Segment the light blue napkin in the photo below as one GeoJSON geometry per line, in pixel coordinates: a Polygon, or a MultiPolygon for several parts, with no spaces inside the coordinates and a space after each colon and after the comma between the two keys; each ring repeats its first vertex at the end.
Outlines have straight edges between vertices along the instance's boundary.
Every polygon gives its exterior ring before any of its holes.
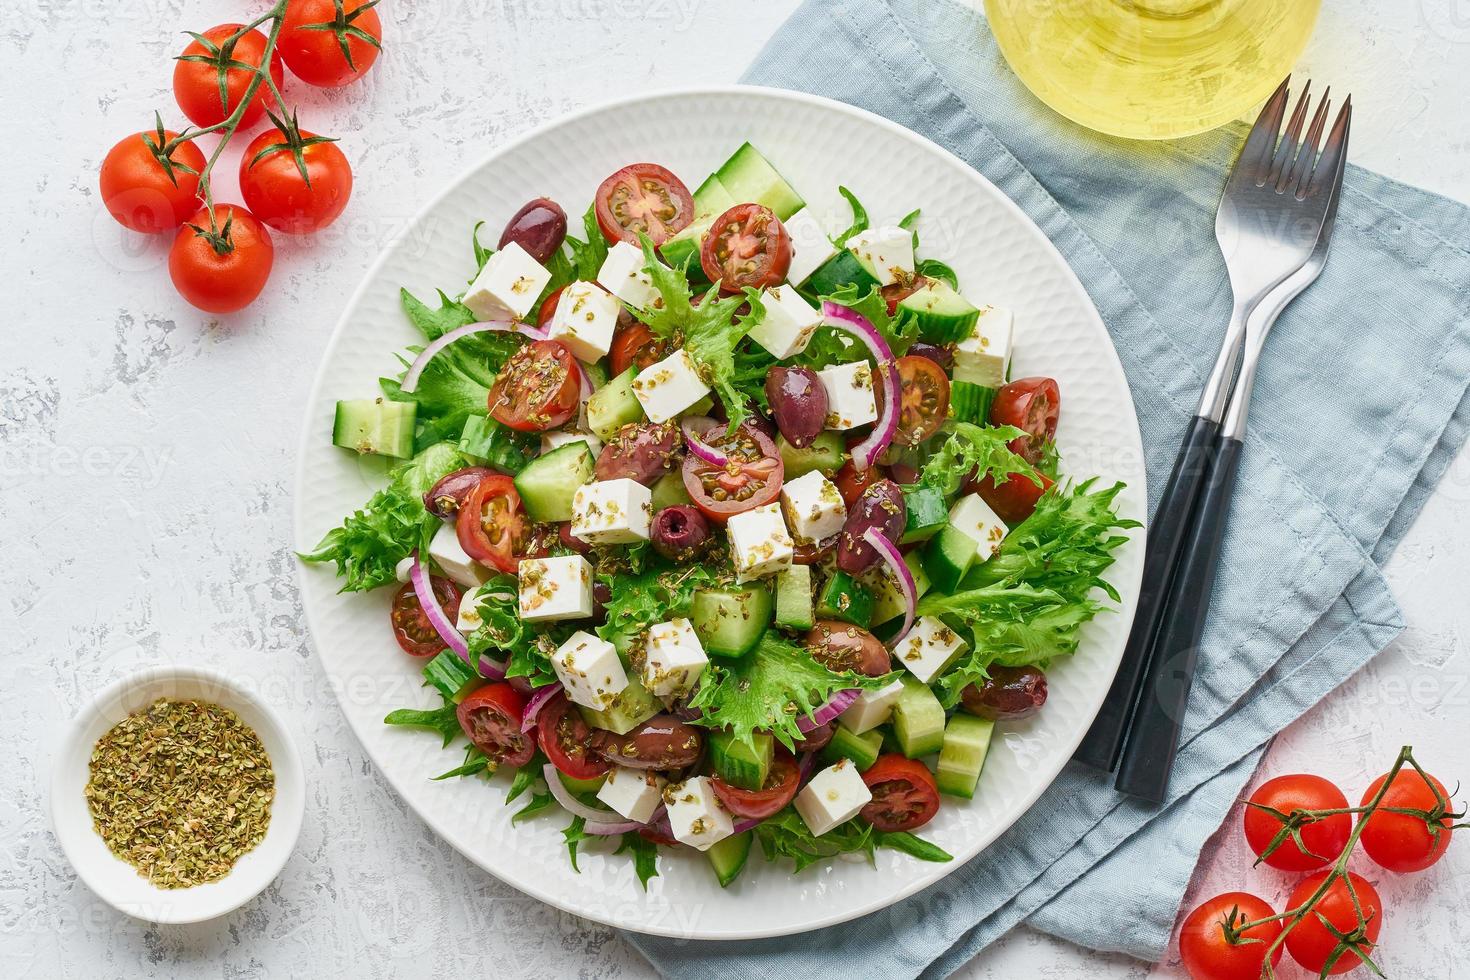
{"type": "MultiPolygon", "coordinates": [[[[1169,802],[1157,809],[1116,795],[1108,778],[1070,766],[1025,817],[980,856],[919,895],[858,922],[796,937],[730,944],[627,937],[670,977],[822,978],[945,976],[1020,921],[1092,948],[1156,959],[1162,954],[1199,853],[1254,770],[1266,743],[1393,639],[1404,623],[1379,570],[1464,440],[1470,415],[1470,211],[1458,204],[1350,166],[1330,260],[1322,277],[1283,315],[1268,345],[1251,412],[1251,430],[1169,802]]],[[[1110,330],[1130,380],[1157,497],[1228,317],[1230,294],[1213,232],[1214,207],[1245,126],[1166,144],[1141,144],[1098,136],[1059,118],[1028,93],[1005,64],[980,15],[943,0],[807,0],[749,69],[745,81],[826,95],[880,113],[934,140],[974,166],[1021,206],[1054,241],[1088,289],[1110,330]]],[[[1374,92],[1358,91],[1357,103],[1371,106],[1374,92]]]]}

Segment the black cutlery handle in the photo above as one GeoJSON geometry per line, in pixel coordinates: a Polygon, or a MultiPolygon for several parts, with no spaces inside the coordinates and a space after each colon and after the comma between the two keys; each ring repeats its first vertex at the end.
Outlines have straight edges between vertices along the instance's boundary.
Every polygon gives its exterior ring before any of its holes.
{"type": "Polygon", "coordinates": [[[1220,423],[1195,415],[1188,426],[1146,538],[1145,562],[1136,612],[1120,666],[1098,715],[1072,758],[1101,771],[1111,771],[1117,766],[1130,718],[1134,712],[1171,579],[1198,500],[1210,472],[1210,463],[1219,442],[1220,423]]]}
{"type": "Polygon", "coordinates": [[[1160,629],[1115,785],[1119,791],[1155,803],[1161,803],[1166,795],[1191,690],[1200,642],[1208,616],[1215,576],[1229,513],[1242,447],[1240,439],[1222,438],[1205,488],[1200,498],[1198,513],[1181,552],[1160,629]]]}

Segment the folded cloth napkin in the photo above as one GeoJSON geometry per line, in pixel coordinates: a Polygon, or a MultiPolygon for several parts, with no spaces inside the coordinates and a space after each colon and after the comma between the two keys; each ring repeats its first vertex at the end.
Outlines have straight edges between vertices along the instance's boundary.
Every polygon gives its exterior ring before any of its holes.
{"type": "MultiPolygon", "coordinates": [[[[1282,316],[1268,344],[1254,396],[1250,432],[1170,797],[1160,808],[1116,795],[1107,777],[1070,765],[1029,813],[986,851],[932,888],[856,923],[796,936],[731,945],[628,936],[661,972],[672,977],[823,978],[945,976],[1020,921],[1092,948],[1161,957],[1200,850],[1249,779],[1269,739],[1364,664],[1402,629],[1402,618],[1379,570],[1465,438],[1470,414],[1470,209],[1351,166],[1324,275],[1282,316]]],[[[1161,488],[1228,317],[1231,295],[1212,227],[1218,194],[1246,130],[1243,124],[1169,143],[1134,143],[1093,134],[1057,116],[1027,92],[1006,65],[978,13],[943,0],[808,0],[757,58],[744,80],[826,95],[886,116],[930,138],[972,165],[1021,206],[1061,250],[1101,311],[1128,374],[1146,447],[1151,491],[1161,488]]]]}

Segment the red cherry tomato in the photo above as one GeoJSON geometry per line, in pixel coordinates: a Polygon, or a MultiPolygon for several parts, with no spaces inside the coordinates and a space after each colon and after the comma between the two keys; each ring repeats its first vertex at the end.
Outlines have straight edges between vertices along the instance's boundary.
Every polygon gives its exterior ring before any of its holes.
{"type": "Polygon", "coordinates": [[[273,264],[274,250],[268,231],[247,209],[236,205],[220,205],[215,208],[217,231],[222,235],[228,223],[228,241],[202,234],[198,229],[210,232],[208,211],[200,208],[177,233],[169,255],[170,276],[178,292],[195,307],[213,313],[232,313],[251,303],[264,288],[273,264]]]}
{"type": "Polygon", "coordinates": [[[376,10],[366,5],[370,0],[343,0],[340,18],[333,0],[288,0],[277,47],[286,64],[297,77],[310,84],[321,87],[337,87],[346,85],[362,77],[376,61],[382,36],[382,26],[376,10]],[[317,25],[333,25],[333,29],[319,29],[317,25]]]}
{"type": "Polygon", "coordinates": [[[622,240],[637,245],[640,233],[647,235],[654,246],[659,246],[692,222],[695,210],[692,196],[682,181],[667,169],[651,163],[635,163],[617,171],[604,180],[595,194],[595,212],[600,229],[610,245],[622,240]]]}
{"type": "MultiPolygon", "coordinates": [[[[942,367],[929,358],[907,355],[898,358],[895,363],[899,371],[901,390],[898,424],[893,441],[900,445],[915,445],[931,437],[939,428],[948,414],[950,399],[950,382],[942,367]]],[[[880,415],[885,405],[884,387],[878,384],[875,388],[880,415]]]]}
{"type": "Polygon", "coordinates": [[[1010,449],[1034,464],[1040,461],[1047,447],[1055,438],[1060,408],[1059,386],[1052,378],[1030,377],[1008,383],[998,391],[990,409],[990,421],[996,425],[1012,425],[1026,432],[1027,436],[1017,438],[1010,443],[1010,449]]]}
{"type": "Polygon", "coordinates": [[[857,471],[851,460],[847,460],[831,478],[831,482],[836,486],[848,509],[852,509],[868,487],[886,478],[886,472],[879,466],[872,466],[863,471],[857,471]]]}
{"type": "Polygon", "coordinates": [[[535,752],[536,743],[531,734],[520,732],[526,699],[508,683],[499,682],[485,685],[471,692],[459,705],[456,712],[461,728],[469,740],[494,764],[513,768],[529,763],[535,752]]]}
{"type": "Polygon", "coordinates": [[[561,287],[549,294],[538,309],[536,323],[538,327],[545,328],[549,325],[554,315],[560,299],[565,287],[561,287]]]}
{"type": "Polygon", "coordinates": [[[524,509],[511,477],[499,474],[492,474],[485,477],[469,494],[459,509],[456,519],[456,533],[461,546],[472,559],[508,574],[516,574],[520,558],[529,556],[533,543],[532,524],[524,509]]]}
{"type": "MultiPolygon", "coordinates": [[[[1441,812],[1438,798],[1451,799],[1442,784],[1432,776],[1423,776],[1411,769],[1403,769],[1395,777],[1394,781],[1384,796],[1379,809],[1367,818],[1360,839],[1366,852],[1373,861],[1388,870],[1403,873],[1425,870],[1440,860],[1451,842],[1453,818],[1445,815],[1439,821],[1440,829],[1437,835],[1431,833],[1430,823],[1423,818],[1414,815],[1386,812],[1385,808],[1422,810],[1430,813],[1441,812]]],[[[1367,805],[1387,778],[1386,774],[1373,782],[1364,794],[1360,805],[1367,805]]]]}
{"type": "Polygon", "coordinates": [[[778,497],[784,476],[784,465],[772,441],[763,433],[743,424],[729,434],[727,425],[717,425],[703,433],[703,440],[726,455],[731,463],[718,468],[690,453],[683,462],[682,475],[685,488],[696,507],[712,520],[723,523],[732,516],[770,503],[778,497]]]}
{"type": "MultiPolygon", "coordinates": [[[[1277,913],[1262,899],[1247,893],[1235,892],[1220,895],[1206,901],[1189,914],[1181,926],[1179,939],[1181,959],[1192,980],[1260,980],[1268,948],[1283,928],[1279,921],[1255,926],[1241,933],[1239,939],[1255,941],[1230,942],[1226,932],[1227,925],[1237,928],[1246,923],[1268,918],[1277,913]]],[[[1282,957],[1285,948],[1278,946],[1270,959],[1274,967],[1282,957]]]]}
{"type": "MultiPolygon", "coordinates": [[[[419,600],[412,583],[406,583],[397,592],[390,608],[390,620],[396,641],[405,652],[414,657],[432,657],[445,648],[444,641],[430,623],[419,600]]],[[[430,576],[430,582],[433,593],[445,615],[453,622],[458,616],[461,594],[456,584],[445,578],[430,576]]]]}
{"type": "MultiPolygon", "coordinates": [[[[1336,785],[1321,777],[1308,774],[1290,774],[1276,777],[1261,785],[1251,796],[1244,812],[1244,831],[1249,846],[1260,857],[1283,827],[1282,822],[1261,806],[1289,815],[1297,811],[1339,809],[1348,808],[1346,797],[1336,785]]],[[[1309,853],[1304,853],[1289,835],[1269,857],[1262,859],[1266,865],[1286,871],[1309,871],[1324,867],[1340,855],[1351,833],[1352,821],[1347,813],[1301,825],[1299,834],[1309,853]]]]}
{"type": "Polygon", "coordinates": [[[967,481],[963,489],[964,493],[978,492],[981,497],[1001,519],[1012,525],[1018,524],[1031,516],[1043,494],[1053,486],[1054,480],[1037,470],[1032,470],[1039,479],[1039,483],[1019,474],[1013,475],[997,486],[992,477],[988,476],[978,481],[967,481]]]}
{"type": "MultiPolygon", "coordinates": [[[[226,102],[221,104],[216,57],[201,41],[192,40],[174,64],[173,87],[177,103],[188,118],[197,126],[206,127],[221,123],[235,111],[255,75],[255,71],[232,67],[226,72],[226,102]]],[[[229,53],[230,60],[259,67],[267,44],[267,36],[258,30],[251,30],[238,39],[229,53]]],[[[275,101],[268,87],[262,83],[257,87],[240,119],[240,127],[247,129],[259,121],[267,108],[275,108],[275,101]]],[[[202,34],[218,52],[243,25],[225,24],[214,27],[202,34]]],[[[279,53],[273,51],[270,62],[270,76],[278,89],[285,74],[279,53]]]]}
{"type": "MultiPolygon", "coordinates": [[[[1348,873],[1366,924],[1360,937],[1356,935],[1360,920],[1346,883],[1339,877],[1334,879],[1323,899],[1286,936],[1285,945],[1295,962],[1315,974],[1320,974],[1340,941],[1323,923],[1323,917],[1337,930],[1356,939],[1354,947],[1371,956],[1382,927],[1384,911],[1380,897],[1371,884],[1356,873],[1348,873]]],[[[1303,880],[1292,893],[1287,904],[1289,910],[1299,908],[1314,894],[1330,872],[1321,871],[1303,880]]],[[[1327,974],[1334,975],[1348,972],[1363,964],[1361,959],[1349,948],[1337,960],[1327,974]]]]}
{"type": "Polygon", "coordinates": [[[578,409],[580,392],[579,371],[570,352],[557,341],[543,340],[530,343],[513,354],[499,372],[488,396],[489,413],[499,422],[519,431],[545,431],[561,425],[571,419],[578,409]]]}
{"type": "MultiPolygon", "coordinates": [[[[247,147],[241,159],[239,178],[241,192],[247,205],[258,218],[274,228],[293,234],[310,233],[328,225],[340,215],[349,200],[353,182],[352,169],[346,157],[334,142],[314,143],[301,149],[309,181],[304,179],[285,135],[273,128],[260,133],[247,147]]],[[[314,134],[300,130],[303,141],[316,138],[314,134]]]]}
{"type": "Polygon", "coordinates": [[[760,790],[748,790],[727,783],[717,775],[711,776],[711,786],[725,807],[736,816],[755,819],[764,819],[773,815],[789,804],[796,794],[799,781],[799,767],[795,757],[778,745],[770,771],[760,790]]]}
{"type": "Polygon", "coordinates": [[[619,327],[615,333],[609,355],[609,367],[613,377],[620,375],[634,365],[641,370],[666,357],[670,351],[668,341],[656,337],[647,325],[634,321],[625,326],[619,327]]]}
{"type": "Polygon", "coordinates": [[[785,280],[792,254],[790,237],[781,222],[770,209],[758,204],[737,204],[717,218],[704,238],[700,255],[701,267],[711,281],[720,281],[722,292],[737,293],[744,287],[759,288],[779,285],[785,280]]]}
{"type": "Polygon", "coordinates": [[[125,137],[109,151],[100,169],[99,182],[103,204],[116,221],[133,231],[150,234],[176,229],[200,207],[197,195],[198,175],[205,167],[205,154],[191,141],[181,143],[170,152],[169,161],[190,168],[193,174],[175,166],[170,177],[150,146],[161,148],[179,134],[165,130],[159,143],[159,132],[142,132],[125,137]]]}
{"type": "Polygon", "coordinates": [[[556,693],[542,706],[536,717],[537,741],[542,751],[557,769],[574,779],[591,779],[610,771],[611,764],[590,752],[591,729],[564,693],[556,693]]]}
{"type": "Polygon", "coordinates": [[[890,317],[896,315],[898,306],[900,302],[932,281],[927,277],[921,274],[906,280],[903,280],[881,287],[880,294],[887,304],[887,312],[890,317]]]}
{"type": "Polygon", "coordinates": [[[881,832],[912,831],[929,822],[938,811],[940,803],[936,782],[926,765],[897,753],[882,754],[861,776],[874,798],[861,809],[861,816],[881,832]]]}

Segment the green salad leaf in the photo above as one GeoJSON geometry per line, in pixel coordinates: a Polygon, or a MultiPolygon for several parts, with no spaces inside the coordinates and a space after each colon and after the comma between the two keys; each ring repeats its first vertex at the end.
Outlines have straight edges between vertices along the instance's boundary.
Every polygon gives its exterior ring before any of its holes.
{"type": "Polygon", "coordinates": [[[578,864],[578,848],[580,843],[594,836],[585,831],[586,818],[577,814],[562,832],[564,840],[567,844],[570,861],[574,871],[581,873],[578,864]]]}
{"type": "Polygon", "coordinates": [[[431,341],[456,328],[475,322],[475,316],[467,307],[438,290],[439,307],[435,308],[421,301],[405,288],[400,288],[401,304],[410,323],[431,341]]]}
{"type": "Polygon", "coordinates": [[[591,205],[586,211],[583,218],[584,240],[568,235],[566,245],[571,254],[571,265],[576,279],[594,282],[608,254],[609,246],[602,233],[596,217],[595,205],[591,205]]]}
{"type": "Polygon", "coordinates": [[[657,863],[658,846],[635,832],[625,832],[622,836],[620,846],[612,853],[617,854],[630,853],[634,861],[635,871],[645,892],[649,879],[658,875],[657,863]]]}
{"type": "Polygon", "coordinates": [[[755,827],[755,833],[767,861],[772,862],[784,858],[792,860],[796,874],[812,865],[842,853],[864,853],[872,863],[877,848],[886,847],[902,851],[921,860],[946,863],[954,858],[941,848],[907,832],[880,832],[864,820],[854,819],[840,825],[819,837],[812,834],[805,822],[794,809],[788,807],[755,827]]]}
{"type": "Polygon", "coordinates": [[[396,565],[418,548],[426,546],[441,522],[424,508],[422,497],[441,477],[467,464],[464,458],[450,443],[437,443],[423,450],[393,473],[388,486],[374,494],[367,504],[326,535],[313,551],[299,555],[307,562],[335,562],[339,576],[345,580],[341,592],[364,591],[394,583],[396,565]]]}
{"type": "Polygon", "coordinates": [[[789,750],[803,736],[797,725],[798,717],[809,717],[837,692],[856,688],[874,690],[895,679],[893,674],[870,677],[846,671],[834,672],[812,658],[808,651],[773,630],[767,630],[754,650],[738,660],[711,662],[702,673],[688,705],[703,710],[703,716],[693,723],[715,729],[727,729],[740,741],[754,748],[753,732],[767,729],[789,750]]]}
{"type": "Polygon", "coordinates": [[[389,713],[384,719],[384,723],[389,725],[418,727],[430,729],[439,733],[443,740],[443,745],[447,747],[462,730],[458,721],[456,705],[446,698],[439,708],[425,710],[415,709],[397,709],[389,713]]]}
{"type": "MultiPolygon", "coordinates": [[[[887,303],[876,286],[860,294],[857,284],[849,284],[819,299],[851,308],[869,320],[896,356],[903,356],[918,337],[917,319],[911,314],[903,311],[895,317],[889,317],[887,303]]],[[[868,349],[843,330],[822,326],[815,331],[807,347],[792,359],[792,363],[817,370],[837,364],[871,358],[868,349]]]]}
{"type": "Polygon", "coordinates": [[[690,612],[694,593],[699,589],[713,584],[721,578],[715,562],[675,566],[661,562],[635,574],[607,570],[609,566],[598,564],[598,578],[609,585],[612,597],[605,605],[606,621],[596,632],[624,654],[651,625],[677,617],[687,617],[690,612]]]}
{"type": "Polygon", "coordinates": [[[476,274],[470,278],[469,283],[473,284],[474,280],[484,268],[490,257],[494,254],[494,250],[482,244],[479,238],[479,232],[485,221],[478,221],[474,226],[472,233],[472,244],[476,265],[476,274]]]}
{"type": "Polygon", "coordinates": [[[944,282],[954,290],[959,290],[958,277],[953,268],[938,259],[927,258],[916,262],[916,274],[944,282]]]}
{"type": "Polygon", "coordinates": [[[832,240],[838,249],[843,248],[850,239],[870,227],[869,218],[866,210],[854,194],[848,188],[839,185],[838,190],[851,207],[853,214],[852,224],[832,240]]]}
{"type": "Polygon", "coordinates": [[[934,488],[949,496],[956,494],[968,475],[977,471],[999,481],[1014,474],[1020,474],[1040,484],[1025,459],[1009,449],[1009,441],[1026,434],[1013,426],[983,426],[961,421],[946,423],[947,436],[934,450],[920,471],[917,484],[934,488]]]}
{"type": "Polygon", "coordinates": [[[517,432],[487,415],[471,415],[466,420],[458,442],[459,451],[474,460],[510,473],[517,473],[538,454],[538,441],[534,434],[517,432]]]}

